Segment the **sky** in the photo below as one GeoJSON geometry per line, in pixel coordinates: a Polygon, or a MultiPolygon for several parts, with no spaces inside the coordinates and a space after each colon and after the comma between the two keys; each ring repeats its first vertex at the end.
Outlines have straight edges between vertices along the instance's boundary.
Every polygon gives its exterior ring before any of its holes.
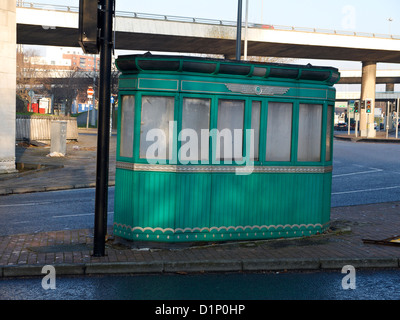
{"type": "MultiPolygon", "coordinates": [[[[248,0],[248,21],[255,23],[337,30],[342,30],[383,34],[393,34],[400,35],[400,0],[336,0],[332,1],[310,0],[248,0]]],[[[238,0],[144,0],[140,1],[134,0],[116,0],[116,11],[124,11],[168,15],[236,21],[237,17],[238,0]]],[[[330,65],[343,69],[361,69],[361,62],[337,62],[318,60],[314,65],[330,65]]],[[[79,6],[79,0],[37,0],[33,2],[57,5],[79,6]]],[[[377,69],[400,69],[400,65],[386,64],[379,63],[377,69]]],[[[246,5],[246,0],[242,0],[243,6],[243,20],[245,19],[246,5]]],[[[303,59],[295,61],[297,63],[308,63],[303,59]]]]}

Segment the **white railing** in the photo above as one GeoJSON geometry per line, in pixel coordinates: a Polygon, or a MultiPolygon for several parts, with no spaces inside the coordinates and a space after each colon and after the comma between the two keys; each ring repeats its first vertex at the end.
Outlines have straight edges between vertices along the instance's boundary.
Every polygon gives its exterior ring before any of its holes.
{"type": "MultiPolygon", "coordinates": [[[[356,31],[338,30],[323,29],[319,28],[301,27],[277,25],[270,25],[255,23],[248,23],[249,28],[269,29],[285,31],[293,31],[317,33],[340,35],[358,36],[363,37],[378,38],[395,39],[400,40],[400,35],[360,32],[356,31]]],[[[120,11],[116,11],[116,16],[123,17],[127,17],[141,19],[164,20],[164,21],[183,22],[205,24],[228,26],[236,26],[238,22],[234,21],[218,20],[214,19],[200,18],[186,17],[169,15],[165,15],[120,11]]],[[[36,9],[60,11],[79,13],[79,7],[60,5],[54,5],[37,3],[25,2],[21,0],[17,0],[16,5],[19,7],[36,9]]]]}

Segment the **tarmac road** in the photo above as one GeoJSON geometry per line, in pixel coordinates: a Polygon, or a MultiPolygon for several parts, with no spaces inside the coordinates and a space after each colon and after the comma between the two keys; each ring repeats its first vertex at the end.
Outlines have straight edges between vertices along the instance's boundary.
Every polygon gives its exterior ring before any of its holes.
{"type": "Polygon", "coordinates": [[[354,143],[347,141],[339,141],[335,140],[334,145],[331,206],[333,207],[355,205],[396,201],[400,201],[400,169],[399,165],[400,153],[400,148],[399,144],[384,143],[354,143]]]}
{"type": "MultiPolygon", "coordinates": [[[[75,189],[55,191],[11,195],[0,198],[0,235],[6,235],[28,233],[35,233],[44,231],[65,230],[87,228],[93,228],[94,219],[95,193],[95,188],[85,188],[81,189],[75,189]]],[[[108,224],[112,225],[113,220],[114,196],[114,187],[109,187],[108,215],[108,224]]]]}

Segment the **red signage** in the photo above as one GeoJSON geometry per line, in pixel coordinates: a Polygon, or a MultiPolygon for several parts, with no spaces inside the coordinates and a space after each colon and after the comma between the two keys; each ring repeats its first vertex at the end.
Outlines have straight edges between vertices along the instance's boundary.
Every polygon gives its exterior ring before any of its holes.
{"type": "Polygon", "coordinates": [[[89,96],[93,96],[94,92],[93,88],[88,88],[87,91],[87,95],[89,96]]]}

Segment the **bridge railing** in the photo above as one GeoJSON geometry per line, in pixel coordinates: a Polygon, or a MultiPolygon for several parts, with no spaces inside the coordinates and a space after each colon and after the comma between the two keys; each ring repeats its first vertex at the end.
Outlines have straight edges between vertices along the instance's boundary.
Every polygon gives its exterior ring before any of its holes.
{"type": "MultiPolygon", "coordinates": [[[[316,33],[343,35],[377,38],[393,39],[400,40],[400,35],[373,33],[362,32],[342,30],[334,30],[317,28],[276,25],[269,25],[257,23],[248,23],[248,28],[254,28],[269,29],[285,31],[292,31],[316,33]]],[[[142,19],[165,20],[163,21],[183,22],[205,24],[228,26],[236,26],[238,22],[234,21],[221,20],[202,18],[186,17],[170,15],[166,15],[120,11],[116,11],[116,16],[142,19]]],[[[29,2],[25,2],[22,0],[17,0],[17,7],[20,7],[36,9],[61,11],[66,12],[79,12],[79,7],[60,5],[53,5],[29,2]]]]}

